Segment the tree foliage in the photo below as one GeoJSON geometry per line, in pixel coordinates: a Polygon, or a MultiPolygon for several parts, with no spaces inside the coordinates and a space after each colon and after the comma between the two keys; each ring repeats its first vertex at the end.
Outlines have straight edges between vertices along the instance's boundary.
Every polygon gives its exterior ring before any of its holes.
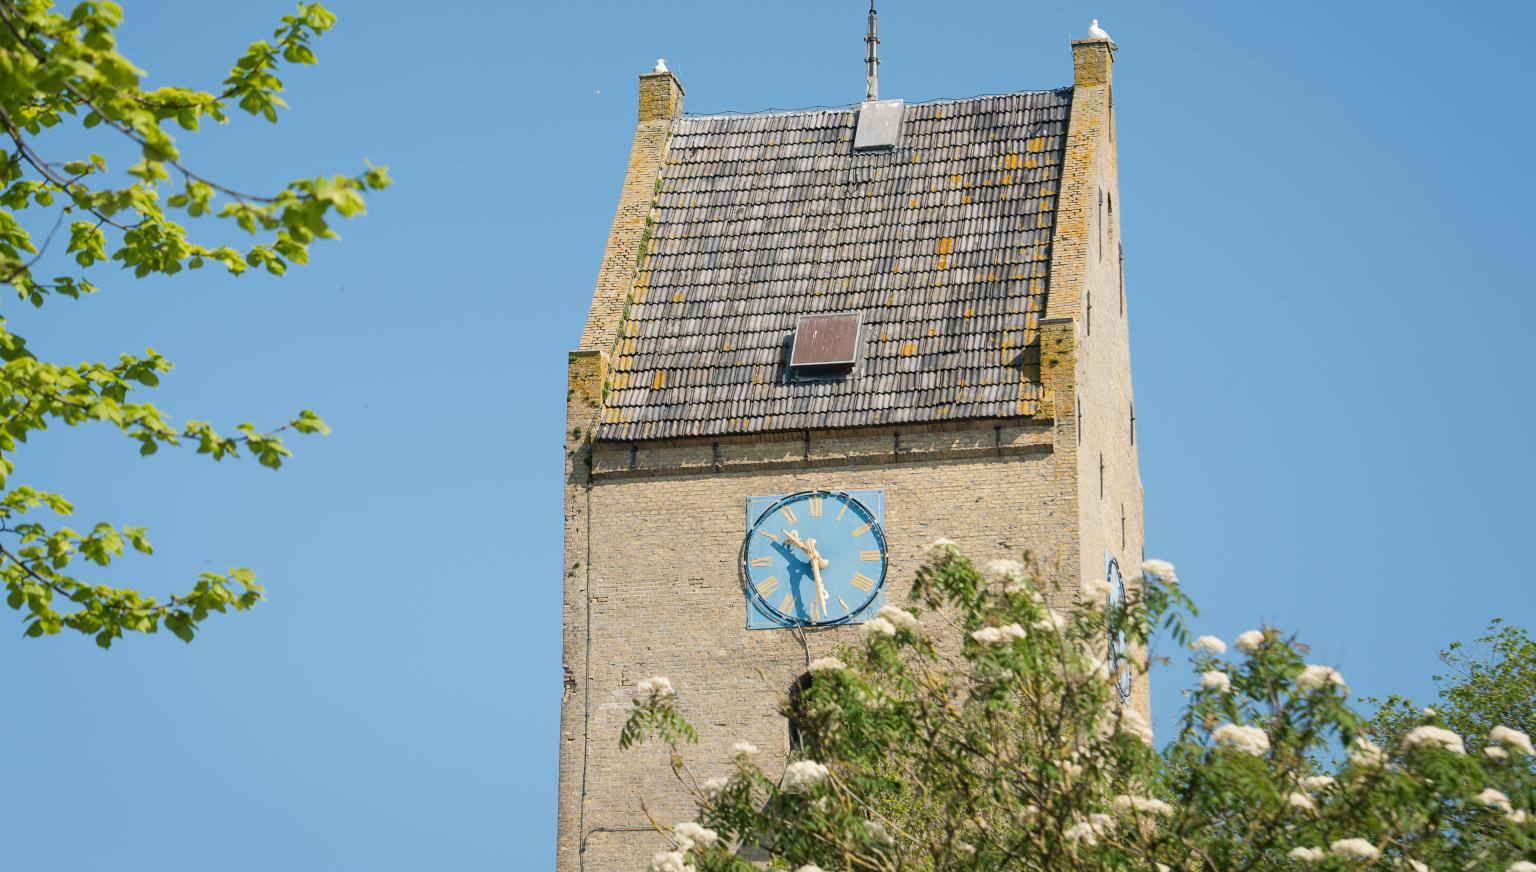
{"type": "MultiPolygon", "coordinates": [[[[361,173],[297,179],[276,192],[253,195],[219,183],[191,168],[170,131],[196,133],[205,121],[223,123],[239,112],[277,122],[286,66],[316,63],[312,43],[334,25],[336,17],[319,4],[303,3],[266,39],[251,43],[215,93],[187,87],[141,88],[142,71],[117,50],[116,32],[124,12],[113,2],[81,2],[65,13],[46,0],[0,0],[0,280],[31,306],[98,292],[92,276],[113,262],[137,278],[216,266],[236,276],[254,267],[279,276],[292,264],[306,264],[313,241],[335,237],[330,222],[364,212],[364,194],[390,184],[385,168],[368,166],[361,173]],[[123,138],[138,160],[115,174],[96,152],[76,153],[77,143],[95,137],[123,138]],[[187,229],[226,221],[251,240],[241,247],[204,243],[187,229]],[[75,263],[69,275],[41,276],[35,272],[49,248],[62,242],[75,263]]],[[[14,482],[17,447],[53,424],[107,426],[134,442],[142,456],[181,446],[218,460],[249,455],[274,470],[290,455],[282,433],[327,433],[325,422],[307,409],[269,430],[245,422],[226,433],[199,419],[177,422],[142,397],[172,366],[152,349],[109,361],[65,365],[42,360],[0,319],[0,553],[0,572],[11,608],[22,610],[26,635],[36,637],[69,629],[91,635],[105,648],[126,631],[155,633],[161,626],[188,642],[209,613],[248,609],[263,597],[249,568],[202,574],[187,591],[163,599],[142,595],[134,587],[83,579],[77,572],[82,563],[108,567],[128,549],[151,553],[144,528],[97,522],[87,533],[37,520],[39,509],[67,517],[74,509],[67,498],[14,482]]]]}
{"type": "Polygon", "coordinates": [[[1337,670],[1304,661],[1303,648],[1271,627],[1241,634],[1232,657],[1223,641],[1204,635],[1191,644],[1197,679],[1172,739],[1159,752],[1144,717],[1115,690],[1120,669],[1144,675],[1149,659],[1141,653],[1116,662],[1108,640],[1125,637],[1132,652],[1148,651],[1158,637],[1186,644],[1185,615],[1193,611],[1168,563],[1151,561],[1126,602],[1114,602],[1101,589],[1059,611],[1048,606],[1049,586],[1014,561],[996,561],[983,573],[941,539],[915,578],[912,613],[889,607],[867,625],[863,642],[812,663],[810,685],[783,709],[803,738],[799,754],[781,773],[759,764],[752,746],[738,743],[730,765],[703,779],[682,756],[677,693],[665,678],[652,678],[635,701],[627,740],[657,724],[672,725],[660,738],[672,747],[673,771],[697,803],[698,821],[656,825],[674,844],[651,860],[659,872],[753,869],[739,849],[767,852],[774,867],[807,870],[1301,870],[1411,869],[1536,871],[1536,782],[1527,764],[1530,738],[1503,725],[1470,741],[1495,751],[1479,753],[1435,715],[1423,714],[1388,747],[1376,742],[1337,670]]]}

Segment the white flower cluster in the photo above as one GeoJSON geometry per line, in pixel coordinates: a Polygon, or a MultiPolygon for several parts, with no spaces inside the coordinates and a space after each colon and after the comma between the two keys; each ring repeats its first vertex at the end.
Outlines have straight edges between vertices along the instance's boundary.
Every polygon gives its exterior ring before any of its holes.
{"type": "Polygon", "coordinates": [[[1378,768],[1385,764],[1387,757],[1385,751],[1378,745],[1364,737],[1356,737],[1353,745],[1350,749],[1348,755],[1351,764],[1361,768],[1370,769],[1378,768]]]}
{"type": "Polygon", "coordinates": [[[818,672],[826,672],[843,670],[847,668],[845,663],[836,657],[830,656],[812,660],[808,667],[808,671],[813,673],[818,672]]]}
{"type": "Polygon", "coordinates": [[[1069,622],[1065,616],[1056,610],[1047,608],[1043,617],[1030,626],[1034,629],[1058,633],[1062,633],[1067,629],[1069,622]]]}
{"type": "Polygon", "coordinates": [[[716,799],[719,795],[729,784],[729,779],[725,777],[718,776],[707,779],[701,783],[700,788],[701,792],[710,800],[716,799]]]}
{"type": "Polygon", "coordinates": [[[1252,654],[1258,651],[1265,641],[1265,634],[1262,630],[1252,629],[1242,633],[1235,639],[1234,644],[1236,648],[1245,653],[1252,654]]]}
{"type": "Polygon", "coordinates": [[[1087,596],[1089,605],[1095,608],[1105,608],[1107,600],[1113,589],[1112,585],[1107,579],[1094,577],[1090,579],[1083,587],[1083,591],[1087,596]]]}
{"type": "Polygon", "coordinates": [[[1086,820],[1080,820],[1064,831],[1063,838],[1071,842],[1078,842],[1086,846],[1093,846],[1098,844],[1098,837],[1108,835],[1115,827],[1115,820],[1108,815],[1100,813],[1090,814],[1086,820]]]}
{"type": "Polygon", "coordinates": [[[640,681],[637,686],[638,693],[644,696],[670,696],[675,694],[670,680],[664,676],[657,675],[640,681]]]}
{"type": "Polygon", "coordinates": [[[1397,868],[1411,872],[1433,872],[1428,865],[1420,861],[1409,858],[1399,858],[1396,862],[1397,868]]]}
{"type": "Polygon", "coordinates": [[[798,868],[795,872],[825,872],[821,868],[813,864],[805,864],[798,868]]]}
{"type": "Polygon", "coordinates": [[[1169,816],[1174,813],[1174,808],[1164,801],[1150,797],[1126,795],[1118,795],[1112,799],[1112,806],[1116,811],[1127,814],[1137,813],[1169,816]]]}
{"type": "Polygon", "coordinates": [[[1330,850],[1334,855],[1358,859],[1375,859],[1380,853],[1373,843],[1363,838],[1346,838],[1334,841],[1330,845],[1330,850]]]}
{"type": "Polygon", "coordinates": [[[1410,750],[1423,745],[1436,746],[1458,754],[1465,754],[1465,748],[1462,738],[1457,734],[1444,728],[1431,725],[1424,725],[1411,730],[1403,737],[1403,746],[1405,750],[1410,750]]]}
{"type": "Polygon", "coordinates": [[[1117,726],[1119,732],[1134,738],[1149,746],[1153,744],[1153,734],[1151,726],[1137,709],[1130,707],[1122,707],[1119,712],[1117,726]]]}
{"type": "Polygon", "coordinates": [[[1328,790],[1336,785],[1336,780],[1333,776],[1325,775],[1318,775],[1304,778],[1301,782],[1303,789],[1314,792],[1328,790]]]}
{"type": "Polygon", "coordinates": [[[683,853],[679,851],[658,852],[653,856],[647,872],[694,872],[695,867],[686,863],[683,853]]]}
{"type": "Polygon", "coordinates": [[[1529,861],[1521,860],[1510,866],[1507,872],[1536,872],[1536,864],[1529,861]]]}
{"type": "Polygon", "coordinates": [[[877,617],[864,624],[864,632],[868,635],[874,635],[881,634],[889,636],[894,636],[896,632],[896,625],[884,617],[877,617]]]}
{"type": "Polygon", "coordinates": [[[1009,584],[1017,584],[1025,581],[1027,577],[1025,567],[1020,561],[1009,559],[993,559],[983,566],[983,574],[991,579],[1009,584]]]}
{"type": "Polygon", "coordinates": [[[1314,801],[1307,794],[1300,792],[1290,792],[1287,797],[1287,804],[1292,808],[1302,811],[1315,811],[1316,807],[1314,801]]]}
{"type": "Polygon", "coordinates": [[[744,755],[749,757],[757,754],[759,749],[754,744],[745,741],[741,741],[734,744],[731,749],[732,756],[744,755]]]}
{"type": "Polygon", "coordinates": [[[1163,560],[1154,559],[1144,561],[1141,565],[1141,572],[1144,577],[1154,577],[1167,584],[1176,584],[1178,580],[1173,564],[1163,560]]]}
{"type": "Polygon", "coordinates": [[[1306,666],[1296,680],[1296,688],[1300,691],[1309,693],[1328,686],[1337,686],[1347,695],[1348,689],[1341,674],[1331,667],[1320,665],[1312,664],[1306,666]]]}
{"type": "Polygon", "coordinates": [[[1218,727],[1210,734],[1215,742],[1232,750],[1256,756],[1262,756],[1270,749],[1270,743],[1266,732],[1260,728],[1228,723],[1218,727]]]}
{"type": "Polygon", "coordinates": [[[930,559],[938,559],[959,554],[959,547],[955,542],[947,538],[941,537],[928,544],[925,548],[925,552],[930,559]]]}
{"type": "Polygon", "coordinates": [[[1505,793],[1490,787],[1480,792],[1475,798],[1480,804],[1498,809],[1507,814],[1512,813],[1513,809],[1509,798],[1505,793]]]}
{"type": "Polygon", "coordinates": [[[970,635],[974,640],[983,645],[995,645],[1006,644],[1026,636],[1026,631],[1019,624],[1015,623],[1001,627],[989,626],[973,631],[970,635]]]}
{"type": "Polygon", "coordinates": [[[802,760],[789,764],[785,771],[781,784],[781,789],[788,793],[798,793],[803,792],[826,778],[830,772],[826,766],[818,762],[807,760],[802,760]]]}
{"type": "Polygon", "coordinates": [[[917,630],[917,618],[909,612],[893,606],[885,605],[879,611],[878,615],[891,623],[894,627],[913,630],[917,630]]]}
{"type": "Polygon", "coordinates": [[[1218,655],[1224,654],[1227,650],[1227,646],[1220,638],[1210,635],[1202,635],[1191,644],[1191,649],[1199,651],[1203,651],[1218,655]]]}
{"type": "Polygon", "coordinates": [[[1212,670],[1201,673],[1201,688],[1208,690],[1217,690],[1224,693],[1230,692],[1231,688],[1230,678],[1224,671],[1212,670]]]}
{"type": "Polygon", "coordinates": [[[680,822],[673,827],[673,838],[679,850],[685,852],[697,845],[712,846],[718,842],[718,835],[715,831],[705,828],[694,822],[680,822]]]}
{"type": "Polygon", "coordinates": [[[1500,725],[1495,727],[1490,731],[1489,738],[1500,745],[1506,752],[1512,750],[1528,756],[1536,756],[1536,751],[1533,747],[1531,738],[1524,732],[1500,725]]]}
{"type": "Polygon", "coordinates": [[[1321,847],[1316,847],[1299,846],[1289,851],[1287,856],[1292,859],[1307,864],[1317,863],[1326,857],[1326,853],[1321,847]]]}

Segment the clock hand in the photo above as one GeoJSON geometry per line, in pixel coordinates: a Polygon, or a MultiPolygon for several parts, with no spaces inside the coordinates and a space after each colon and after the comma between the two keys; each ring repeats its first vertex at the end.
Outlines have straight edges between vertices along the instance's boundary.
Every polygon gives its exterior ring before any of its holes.
{"type": "Polygon", "coordinates": [[[810,565],[817,592],[818,599],[824,613],[829,599],[829,595],[822,580],[821,570],[829,565],[828,561],[817,552],[815,539],[801,539],[796,530],[782,530],[785,541],[800,549],[805,553],[807,561],[810,565]]]}
{"type": "Polygon", "coordinates": [[[817,588],[818,598],[825,614],[829,596],[822,580],[821,569],[829,565],[829,561],[821,557],[816,548],[816,539],[808,539],[805,543],[805,547],[812,570],[813,577],[817,588]]]}

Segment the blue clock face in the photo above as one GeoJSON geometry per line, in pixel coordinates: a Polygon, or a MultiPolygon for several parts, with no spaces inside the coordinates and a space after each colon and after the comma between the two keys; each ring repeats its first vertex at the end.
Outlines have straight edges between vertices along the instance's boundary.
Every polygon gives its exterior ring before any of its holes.
{"type": "Polygon", "coordinates": [[[847,492],[809,491],[773,498],[754,498],[749,501],[749,527],[742,557],[749,601],[749,626],[758,627],[855,623],[868,619],[878,609],[887,567],[887,550],[881,523],[881,502],[879,492],[864,492],[857,496],[847,492]]]}

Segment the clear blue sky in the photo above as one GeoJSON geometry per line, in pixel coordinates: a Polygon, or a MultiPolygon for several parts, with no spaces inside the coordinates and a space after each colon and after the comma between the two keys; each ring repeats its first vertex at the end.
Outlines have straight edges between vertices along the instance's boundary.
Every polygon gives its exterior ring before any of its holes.
{"type": "MultiPolygon", "coordinates": [[[[0,631],[5,868],[41,870],[537,869],[552,863],[560,660],[560,479],[564,352],[576,342],[623,172],[635,111],[635,76],[666,55],[698,113],[852,103],[862,95],[861,1],[430,4],[333,0],[342,22],[318,47],[322,65],[289,76],[291,109],[278,127],[242,120],[186,147],[193,164],[238,187],[270,188],[292,176],[357,168],[363,156],[391,166],[397,185],[289,278],[196,276],[142,284],[105,272],[99,297],[6,314],[45,356],[75,361],[155,346],[180,366],[154,400],[181,417],[268,423],[312,405],[336,428],[332,438],[297,442],[298,458],[283,473],[166,454],[139,461],[131,444],[96,433],[53,432],[23,452],[19,479],[74,497],[81,520],[148,524],[159,554],[127,564],[157,594],[181,587],[202,568],[256,567],[271,599],[251,615],[215,621],[190,648],[169,636],[128,639],[106,655],[79,637],[30,641],[0,631]]],[[[882,96],[921,100],[1069,84],[1069,40],[1097,16],[1122,46],[1115,71],[1123,214],[1149,554],[1173,560],[1205,611],[1198,628],[1227,638],[1264,620],[1297,632],[1360,693],[1428,694],[1438,646],[1474,635],[1495,614],[1530,626],[1535,602],[1524,561],[1533,473],[1529,331],[1536,308],[1530,247],[1532,66],[1522,43],[1536,28],[1529,4],[1187,4],[882,0],[882,96]]],[[[125,0],[124,48],[158,83],[216,85],[235,56],[292,7],[279,1],[125,0]]],[[[1153,695],[1161,724],[1178,704],[1182,673],[1164,670],[1153,695]]]]}

